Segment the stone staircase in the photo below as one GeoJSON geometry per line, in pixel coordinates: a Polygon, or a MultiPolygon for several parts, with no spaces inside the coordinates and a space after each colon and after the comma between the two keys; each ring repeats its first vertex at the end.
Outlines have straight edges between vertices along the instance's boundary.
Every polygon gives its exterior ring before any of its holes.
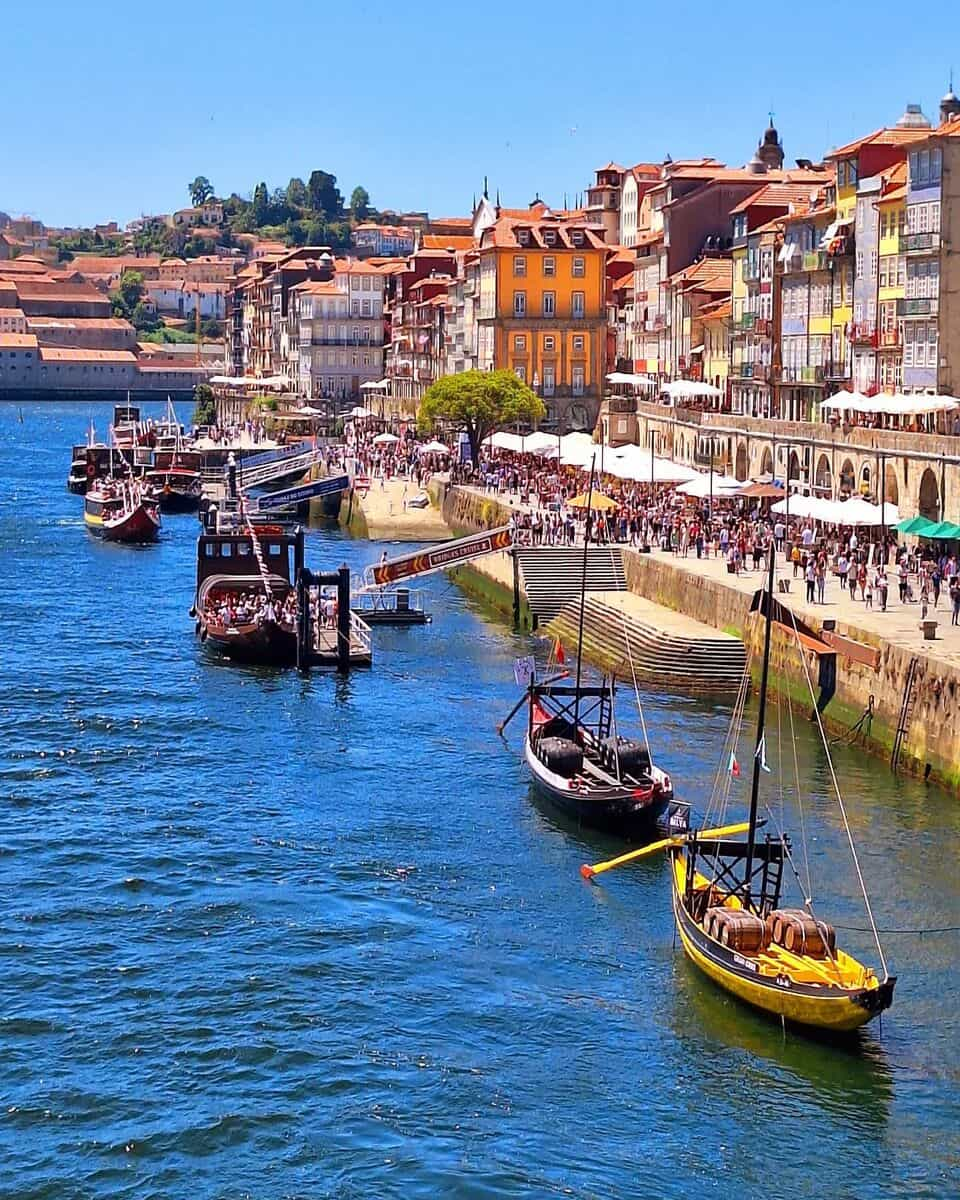
{"type": "MultiPolygon", "coordinates": [[[[619,679],[632,682],[631,659],[638,682],[698,693],[738,690],[746,665],[746,652],[743,643],[734,637],[706,630],[703,637],[682,637],[667,633],[604,602],[603,595],[588,594],[585,601],[583,649],[584,657],[607,671],[615,671],[619,679]]],[[[547,625],[543,632],[562,641],[569,661],[576,652],[579,606],[578,599],[567,604],[547,625]]]]}
{"type": "MultiPolygon", "coordinates": [[[[567,603],[579,600],[583,570],[583,547],[546,547],[542,546],[516,549],[525,594],[531,611],[541,625],[557,616],[567,603]]],[[[590,546],[587,552],[586,586],[588,591],[622,591],[627,589],[620,547],[590,546]]]]}

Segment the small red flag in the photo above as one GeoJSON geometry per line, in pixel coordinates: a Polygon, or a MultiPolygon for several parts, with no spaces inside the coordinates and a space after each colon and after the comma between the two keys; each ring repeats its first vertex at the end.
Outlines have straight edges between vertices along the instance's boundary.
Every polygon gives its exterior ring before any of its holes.
{"type": "Polygon", "coordinates": [[[736,778],[740,778],[740,765],[733,752],[731,752],[729,764],[729,772],[732,777],[736,778]]]}
{"type": "Polygon", "coordinates": [[[555,647],[555,662],[558,664],[565,664],[565,655],[562,643],[558,638],[555,647]]]}

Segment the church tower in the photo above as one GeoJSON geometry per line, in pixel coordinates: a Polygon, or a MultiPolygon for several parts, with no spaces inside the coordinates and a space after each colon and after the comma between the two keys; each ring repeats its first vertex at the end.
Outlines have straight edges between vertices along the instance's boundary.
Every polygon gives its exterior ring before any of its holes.
{"type": "Polygon", "coordinates": [[[771,112],[769,123],[758,146],[756,155],[765,166],[767,170],[782,168],[784,160],[784,151],[777,131],[773,124],[773,116],[771,112]]]}

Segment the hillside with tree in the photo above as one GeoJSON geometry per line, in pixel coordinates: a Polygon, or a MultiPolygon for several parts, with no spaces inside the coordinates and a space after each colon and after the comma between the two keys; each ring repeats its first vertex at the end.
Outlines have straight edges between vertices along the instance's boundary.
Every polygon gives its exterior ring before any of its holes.
{"type": "Polygon", "coordinates": [[[189,258],[210,253],[215,246],[236,247],[241,234],[252,234],[264,239],[280,241],[289,246],[326,245],[345,252],[350,246],[353,227],[364,220],[377,219],[387,223],[397,220],[393,214],[380,214],[372,207],[367,189],[357,185],[346,202],[334,174],[318,169],[311,172],[306,180],[293,176],[285,187],[269,188],[265,180],[257,183],[248,197],[235,192],[220,199],[210,178],[199,174],[184,188],[191,207],[198,210],[212,202],[222,202],[224,219],[214,243],[208,236],[194,235],[188,222],[175,228],[160,218],[145,219],[133,234],[105,237],[93,230],[71,230],[55,242],[61,260],[68,261],[75,253],[92,252],[102,255],[117,255],[125,253],[152,254],[189,258]]]}

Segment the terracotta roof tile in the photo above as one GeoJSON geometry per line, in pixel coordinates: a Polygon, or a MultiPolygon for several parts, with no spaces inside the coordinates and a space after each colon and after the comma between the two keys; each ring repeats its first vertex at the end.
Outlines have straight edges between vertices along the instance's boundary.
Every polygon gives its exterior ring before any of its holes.
{"type": "Polygon", "coordinates": [[[132,351],[102,350],[75,348],[40,347],[41,361],[64,362],[99,362],[132,363],[136,362],[136,357],[132,351]]]}
{"type": "Polygon", "coordinates": [[[36,335],[31,333],[16,333],[0,332],[0,349],[36,349],[38,346],[38,340],[36,335]]]}
{"type": "Polygon", "coordinates": [[[824,156],[826,161],[835,161],[853,156],[866,146],[900,146],[923,140],[931,136],[934,131],[930,129],[894,128],[881,128],[834,150],[824,156]]]}

